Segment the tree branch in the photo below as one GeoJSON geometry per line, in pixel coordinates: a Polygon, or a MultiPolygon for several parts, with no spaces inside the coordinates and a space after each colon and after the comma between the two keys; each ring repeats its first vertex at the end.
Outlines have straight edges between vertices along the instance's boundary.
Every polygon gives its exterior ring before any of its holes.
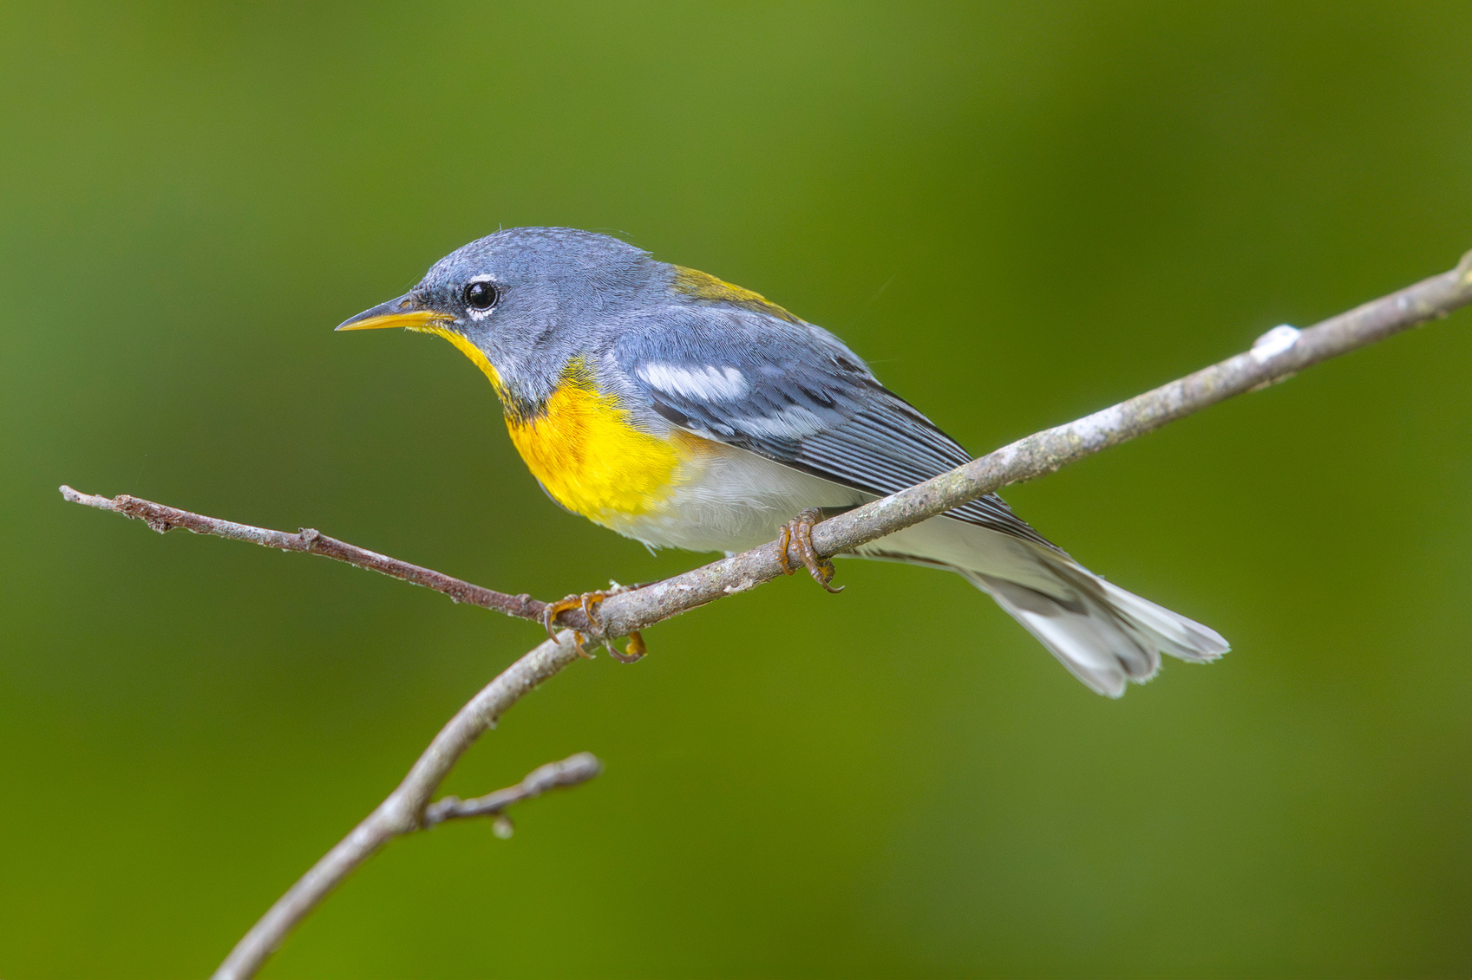
{"type": "MultiPolygon", "coordinates": [[[[390,840],[430,825],[425,812],[432,794],[468,747],[522,696],[578,658],[578,650],[571,631],[563,631],[517,660],[460,709],[421,755],[399,786],[369,815],[283,895],[234,948],[214,974],[215,980],[243,980],[254,975],[292,929],[359,865],[390,840]]],[[[569,766],[576,780],[561,782],[545,773],[545,766],[529,775],[522,784],[503,794],[523,793],[514,799],[502,798],[501,808],[556,786],[573,785],[596,776],[600,768],[596,759],[575,757],[553,766],[569,766]],[[536,779],[536,792],[522,790],[536,779]]],[[[467,805],[446,800],[438,820],[461,815],[454,810],[467,805]]]]}
{"type": "MultiPolygon", "coordinates": [[[[1454,269],[1331,318],[1303,331],[1281,326],[1263,335],[1251,350],[1076,421],[1029,436],[924,483],[826,520],[813,528],[812,543],[821,556],[835,556],[939,514],[1006,485],[1046,475],[1071,462],[1129,440],[1234,396],[1286,379],[1298,371],[1446,315],[1472,302],[1472,251],[1454,269]]],[[[747,591],[784,573],[775,545],[769,544],[642,588],[610,597],[599,608],[599,619],[609,635],[618,637],[736,592],[747,591]]],[[[582,621],[581,613],[561,618],[573,628],[598,635],[595,626],[582,621]]]]}
{"type": "Polygon", "coordinates": [[[142,520],[152,529],[161,534],[178,529],[290,551],[317,554],[429,588],[447,595],[454,601],[467,603],[520,618],[541,622],[545,604],[525,594],[512,596],[346,543],[309,528],[302,529],[296,534],[232,522],[187,511],[124,494],[111,498],[82,493],[64,485],[58,489],[68,501],[142,520]]]}
{"type": "MultiPolygon", "coordinates": [[[[1027,437],[929,481],[817,524],[812,541],[821,555],[833,556],[927,519],[1008,484],[1035,478],[1234,396],[1285,379],[1300,370],[1445,315],[1472,302],[1472,255],[1469,251],[1457,268],[1299,331],[1283,326],[1268,332],[1249,351],[1077,421],[1027,437]]],[[[446,799],[427,812],[428,798],[470,743],[525,693],[578,658],[574,634],[566,630],[519,659],[467,704],[434,740],[396,791],[288,891],[233,951],[217,972],[216,978],[250,977],[296,924],[349,873],[390,838],[451,817],[491,813],[558,783],[562,776],[538,770],[517,787],[470,802],[446,799]]],[[[460,600],[528,619],[540,619],[545,605],[528,597],[495,592],[304,530],[296,535],[222,521],[130,497],[100,498],[61,487],[65,499],[143,519],[160,532],[178,527],[284,549],[321,554],[435,589],[460,600]]],[[[592,637],[623,636],[725,596],[746,591],[783,573],[774,542],[657,583],[609,596],[598,608],[597,623],[577,609],[563,614],[558,621],[592,637]]]]}

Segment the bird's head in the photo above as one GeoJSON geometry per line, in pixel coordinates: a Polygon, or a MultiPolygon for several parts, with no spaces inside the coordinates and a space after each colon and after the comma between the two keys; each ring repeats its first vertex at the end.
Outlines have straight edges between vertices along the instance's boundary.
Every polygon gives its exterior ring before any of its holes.
{"type": "Polygon", "coordinates": [[[636,309],[644,291],[659,282],[661,265],[643,251],[609,236],[566,228],[518,228],[504,230],[466,245],[438,261],[410,292],[360,313],[337,326],[337,331],[398,327],[445,337],[481,368],[508,406],[542,401],[569,360],[597,348],[602,333],[625,311],[636,309]]]}

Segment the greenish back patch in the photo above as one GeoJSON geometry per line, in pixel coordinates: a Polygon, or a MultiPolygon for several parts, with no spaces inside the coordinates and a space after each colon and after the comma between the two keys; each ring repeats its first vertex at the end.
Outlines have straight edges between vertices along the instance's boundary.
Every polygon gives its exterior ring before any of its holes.
{"type": "Polygon", "coordinates": [[[719,279],[704,272],[675,265],[676,273],[671,285],[674,290],[700,300],[725,303],[753,311],[768,314],[793,323],[804,322],[783,308],[767,300],[759,294],[719,279]]]}

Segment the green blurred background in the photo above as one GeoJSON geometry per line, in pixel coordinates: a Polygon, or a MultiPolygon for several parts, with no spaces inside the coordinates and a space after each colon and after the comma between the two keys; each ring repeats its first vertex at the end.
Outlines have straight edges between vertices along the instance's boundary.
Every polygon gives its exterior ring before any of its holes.
{"type": "MultiPolygon", "coordinates": [[[[390,790],[439,724],[538,637],[538,629],[334,563],[145,527],[61,502],[55,486],[140,496],[274,528],[307,526],[501,589],[543,596],[674,573],[705,558],[646,550],[553,508],[513,454],[484,378],[445,343],[399,334],[332,335],[339,320],[406,289],[441,255],[502,225],[561,224],[615,232],[660,256],[748,286],[842,335],[894,387],[977,452],[1092,410],[1240,350],[1277,322],[1303,325],[1452,266],[1472,240],[1472,5],[1309,3],[531,5],[7,4],[0,11],[0,410],[5,561],[0,566],[0,976],[200,976],[298,875],[390,790]]],[[[1008,492],[1017,509],[1095,570],[1223,631],[1236,651],[1210,668],[1170,662],[1159,679],[1116,703],[1091,695],[1007,617],[957,577],[847,560],[834,598],[798,576],[655,628],[641,664],[579,663],[521,704],[462,762],[445,791],[478,795],[579,749],[607,761],[596,783],[521,807],[510,842],[475,822],[397,842],[353,877],[281,949],[265,976],[1465,976],[1472,964],[1472,568],[1471,315],[1463,313],[1008,492]]]]}

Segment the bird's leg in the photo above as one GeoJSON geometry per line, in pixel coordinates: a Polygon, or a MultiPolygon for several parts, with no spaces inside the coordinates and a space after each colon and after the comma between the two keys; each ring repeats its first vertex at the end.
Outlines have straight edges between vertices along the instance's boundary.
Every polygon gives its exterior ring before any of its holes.
{"type": "MultiPolygon", "coordinates": [[[[596,612],[597,606],[610,596],[634,589],[640,586],[626,587],[613,582],[613,587],[607,591],[597,590],[581,594],[572,594],[558,601],[546,604],[543,615],[543,624],[549,635],[555,638],[555,621],[561,613],[577,609],[583,611],[589,623],[602,633],[603,625],[596,612]]],[[[622,663],[632,663],[642,658],[648,650],[637,630],[628,635],[629,643],[626,654],[617,652],[610,641],[605,638],[604,645],[612,657],[622,663]]],[[[591,655],[584,650],[583,643],[585,638],[581,632],[574,631],[575,643],[580,656],[591,659],[591,655]]]]}
{"type": "Polygon", "coordinates": [[[814,525],[824,519],[823,512],[816,508],[808,508],[799,513],[795,518],[783,524],[778,544],[777,558],[785,575],[791,575],[796,571],[788,559],[789,546],[795,544],[802,564],[808,571],[814,580],[831,593],[841,592],[844,587],[830,584],[836,571],[831,561],[819,557],[813,546],[811,536],[814,525]]]}

